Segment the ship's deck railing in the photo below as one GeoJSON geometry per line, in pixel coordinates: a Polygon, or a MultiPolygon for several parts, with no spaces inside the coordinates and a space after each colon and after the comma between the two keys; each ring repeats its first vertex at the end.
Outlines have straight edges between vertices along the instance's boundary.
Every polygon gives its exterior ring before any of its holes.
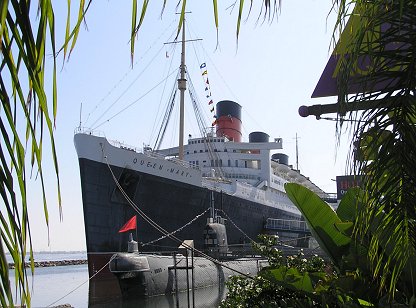
{"type": "MultiPolygon", "coordinates": [[[[175,164],[186,168],[190,168],[194,169],[199,170],[199,166],[192,164],[187,161],[178,159],[178,158],[168,156],[155,152],[150,149],[144,149],[141,151],[139,151],[148,157],[153,158],[166,160],[175,163],[175,164]]],[[[128,148],[123,147],[121,148],[129,149],[131,148],[128,148]]],[[[138,152],[137,150],[134,151],[138,152]]]]}
{"type": "MultiPolygon", "coordinates": [[[[140,148],[133,146],[127,144],[117,140],[106,139],[112,145],[119,148],[132,151],[137,153],[141,153],[149,157],[167,160],[183,167],[188,168],[196,169],[200,169],[199,166],[195,165],[183,160],[173,157],[166,156],[162,154],[155,152],[150,149],[146,148],[140,148]]],[[[77,127],[74,132],[75,134],[80,133],[88,134],[93,135],[99,137],[106,137],[102,131],[93,130],[89,128],[83,127],[77,127]]]]}
{"type": "Polygon", "coordinates": [[[119,147],[119,148],[131,151],[138,153],[142,153],[143,152],[141,148],[137,148],[133,146],[128,145],[122,142],[115,140],[111,140],[107,139],[110,144],[114,146],[119,147]]]}
{"type": "Polygon", "coordinates": [[[106,138],[109,143],[114,146],[117,147],[124,149],[129,150],[140,153],[144,152],[142,150],[142,149],[129,145],[120,141],[116,140],[107,139],[105,134],[103,131],[95,130],[85,127],[77,127],[74,132],[74,134],[82,133],[83,134],[92,135],[98,137],[102,137],[106,138]]]}
{"type": "Polygon", "coordinates": [[[322,199],[328,203],[337,203],[338,199],[337,201],[337,193],[327,193],[327,195],[322,198],[322,199]]]}
{"type": "MultiPolygon", "coordinates": [[[[171,157],[166,157],[164,158],[174,163],[185,167],[199,170],[200,169],[198,165],[192,164],[187,161],[178,159],[179,158],[171,157]]],[[[161,155],[160,153],[159,155],[161,155]]]]}
{"type": "Polygon", "coordinates": [[[94,136],[101,137],[105,137],[105,135],[103,131],[96,130],[90,129],[92,128],[78,126],[78,127],[75,128],[74,133],[75,134],[79,134],[79,133],[92,135],[94,136]]]}
{"type": "Polygon", "coordinates": [[[223,184],[228,184],[229,186],[230,182],[229,181],[225,181],[221,182],[219,178],[217,183],[212,180],[209,180],[205,178],[202,178],[202,186],[211,190],[214,190],[218,192],[225,192],[232,193],[232,190],[225,187],[225,185],[220,185],[223,184]]]}
{"type": "Polygon", "coordinates": [[[307,233],[310,232],[306,222],[304,221],[296,220],[292,220],[278,219],[268,218],[265,223],[264,228],[268,230],[288,231],[303,232],[307,233]]]}

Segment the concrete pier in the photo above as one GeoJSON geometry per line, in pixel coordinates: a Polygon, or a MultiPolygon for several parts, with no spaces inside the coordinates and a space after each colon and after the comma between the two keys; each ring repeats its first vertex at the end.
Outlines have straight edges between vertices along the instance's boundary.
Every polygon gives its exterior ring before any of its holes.
{"type": "MultiPolygon", "coordinates": [[[[35,267],[48,267],[59,266],[76,265],[87,264],[87,260],[85,259],[81,259],[83,260],[69,260],[49,261],[35,261],[34,264],[35,267]]],[[[16,266],[12,263],[9,263],[9,269],[14,269],[15,267],[16,266]]],[[[30,267],[30,263],[26,262],[25,263],[25,267],[30,267]]]]}

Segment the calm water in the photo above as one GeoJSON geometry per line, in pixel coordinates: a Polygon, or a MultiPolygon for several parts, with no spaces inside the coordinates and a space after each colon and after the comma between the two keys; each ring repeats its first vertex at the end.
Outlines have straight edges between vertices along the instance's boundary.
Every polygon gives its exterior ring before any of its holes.
{"type": "MultiPolygon", "coordinates": [[[[177,307],[177,301],[175,296],[159,296],[143,300],[136,299],[127,301],[123,301],[118,295],[113,295],[118,293],[118,285],[111,281],[89,281],[87,265],[76,265],[72,266],[62,266],[42,268],[36,268],[34,278],[30,278],[32,285],[31,293],[32,297],[32,307],[48,307],[66,304],[70,304],[74,307],[88,307],[92,308],[111,307],[121,307],[125,308],[136,307],[153,308],[177,307]]],[[[214,287],[196,290],[194,295],[195,301],[195,306],[192,305],[192,294],[189,294],[189,299],[190,307],[218,307],[219,303],[225,296],[226,292],[223,287],[216,286],[214,287]]],[[[41,253],[35,255],[35,261],[52,261],[65,260],[86,259],[86,252],[77,252],[75,253],[41,253]]],[[[178,294],[179,307],[188,307],[188,294],[186,292],[178,294]]],[[[10,271],[12,278],[14,274],[10,271]]]]}

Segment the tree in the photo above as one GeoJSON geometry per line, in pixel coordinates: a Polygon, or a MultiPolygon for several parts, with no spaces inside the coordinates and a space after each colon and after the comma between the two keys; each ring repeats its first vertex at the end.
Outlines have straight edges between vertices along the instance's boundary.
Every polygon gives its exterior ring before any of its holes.
{"type": "MultiPolygon", "coordinates": [[[[349,6],[356,5],[353,14],[359,14],[361,22],[359,27],[352,29],[353,34],[351,42],[348,47],[348,55],[343,56],[339,86],[338,102],[342,108],[359,104],[368,104],[368,108],[360,112],[351,112],[348,117],[340,116],[339,127],[352,122],[354,149],[351,155],[352,171],[363,176],[363,188],[367,194],[368,201],[359,214],[355,232],[356,237],[370,236],[370,247],[368,256],[371,261],[373,277],[381,277],[379,285],[380,291],[386,287],[392,299],[402,272],[415,273],[414,262],[408,262],[416,258],[416,194],[415,189],[416,175],[414,166],[416,162],[416,33],[416,1],[338,1],[339,9],[338,25],[342,25],[342,20],[350,14],[349,6]],[[376,221],[378,226],[376,230],[369,229],[376,221]]],[[[416,281],[413,277],[408,287],[415,297],[416,281]]]]}

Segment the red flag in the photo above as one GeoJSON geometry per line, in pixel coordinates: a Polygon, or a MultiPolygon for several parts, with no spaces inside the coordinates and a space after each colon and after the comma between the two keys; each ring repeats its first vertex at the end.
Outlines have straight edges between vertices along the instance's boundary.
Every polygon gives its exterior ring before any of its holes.
{"type": "Polygon", "coordinates": [[[136,216],[133,216],[129,221],[128,220],[124,226],[123,224],[123,227],[117,232],[120,233],[125,232],[129,230],[136,229],[136,216]]]}

